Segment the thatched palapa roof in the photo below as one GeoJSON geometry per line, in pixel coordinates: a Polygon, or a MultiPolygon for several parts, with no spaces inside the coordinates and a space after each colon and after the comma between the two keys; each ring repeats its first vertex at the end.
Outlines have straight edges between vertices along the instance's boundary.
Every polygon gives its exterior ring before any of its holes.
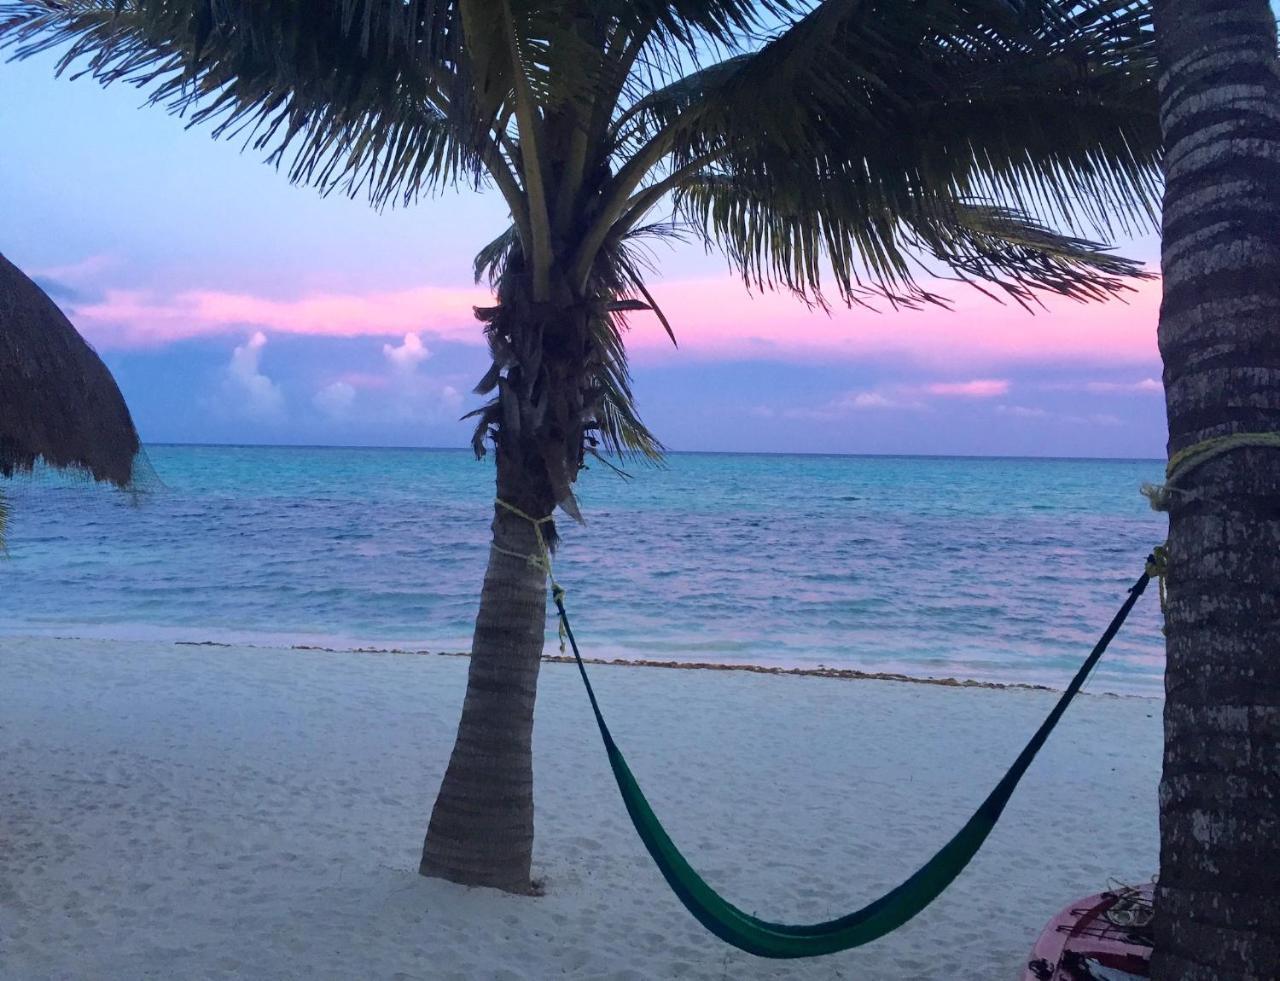
{"type": "Polygon", "coordinates": [[[38,461],[60,469],[75,469],[125,488],[133,483],[140,442],[128,408],[109,370],[47,294],[20,270],[0,254],[0,477],[31,470],[38,461]]]}

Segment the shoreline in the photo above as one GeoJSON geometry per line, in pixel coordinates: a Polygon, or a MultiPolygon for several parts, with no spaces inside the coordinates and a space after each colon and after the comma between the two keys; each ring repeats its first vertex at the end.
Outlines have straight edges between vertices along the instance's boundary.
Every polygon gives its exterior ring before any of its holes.
{"type": "MultiPolygon", "coordinates": [[[[821,678],[842,681],[874,681],[959,689],[1061,693],[1064,688],[1032,682],[1003,682],[953,676],[921,676],[893,671],[871,671],[854,668],[837,668],[824,665],[806,667],[748,662],[724,662],[642,658],[615,658],[587,656],[582,659],[587,665],[632,668],[647,668],[704,672],[727,672],[780,677],[821,678]]],[[[255,643],[250,641],[192,640],[103,636],[97,637],[72,634],[40,634],[0,633],[0,640],[66,641],[75,643],[140,644],[163,644],[178,647],[191,647],[375,655],[388,655],[466,659],[471,652],[373,645],[334,646],[322,644],[255,643]]],[[[1079,693],[1085,696],[1161,702],[1162,695],[1131,692],[1091,691],[1086,688],[1079,693]]],[[[542,663],[574,664],[573,655],[543,653],[542,663]]]]}
{"type": "MultiPolygon", "coordinates": [[[[826,665],[804,666],[750,662],[725,662],[669,659],[586,656],[582,660],[588,665],[633,668],[648,668],[703,672],[730,672],[764,676],[831,679],[841,681],[875,681],[958,689],[1062,693],[1063,687],[1034,682],[996,681],[958,676],[922,676],[896,671],[830,667],[826,665]]],[[[0,640],[64,641],[77,643],[138,644],[160,644],[178,647],[194,647],[349,654],[382,654],[459,659],[470,658],[470,652],[353,643],[349,645],[294,643],[260,643],[249,640],[190,640],[167,637],[100,636],[54,633],[27,633],[0,631],[0,640]]],[[[1158,702],[1163,701],[1163,694],[1128,691],[1093,691],[1086,684],[1079,694],[1085,696],[1158,702]]],[[[574,664],[573,655],[543,653],[542,663],[574,664]]]]}
{"type": "MultiPolygon", "coordinates": [[[[879,681],[953,688],[1061,693],[1064,689],[1030,682],[998,682],[956,677],[915,676],[903,673],[820,666],[809,668],[759,664],[750,662],[736,663],[650,659],[587,657],[581,658],[587,665],[698,671],[735,672],[782,677],[809,677],[848,681],[879,681]]],[[[201,641],[171,641],[174,646],[277,650],[349,654],[381,654],[453,658],[470,658],[470,652],[370,646],[342,647],[306,644],[279,646],[205,640],[201,641]]],[[[1079,694],[1111,698],[1159,701],[1159,696],[1110,692],[1090,692],[1086,690],[1079,694]]],[[[574,664],[576,659],[570,654],[544,654],[540,657],[543,663],[574,664]]],[[[85,638],[66,637],[59,639],[80,640],[85,638]]]]}

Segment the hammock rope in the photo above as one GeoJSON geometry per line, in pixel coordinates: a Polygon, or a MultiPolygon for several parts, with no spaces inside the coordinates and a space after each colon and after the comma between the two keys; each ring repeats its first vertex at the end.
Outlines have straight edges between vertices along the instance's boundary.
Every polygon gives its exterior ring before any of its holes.
{"type": "Polygon", "coordinates": [[[924,910],[960,874],[988,837],[1021,779],[1160,566],[1155,555],[1149,557],[1143,573],[1130,588],[1126,599],[1047,717],[995,787],[957,834],[918,870],[897,887],[862,908],[839,918],[812,924],[784,924],[757,918],[724,899],[693,869],[666,832],[631,771],[606,723],[573,632],[565,606],[565,592],[551,572],[551,558],[539,527],[547,519],[536,519],[499,500],[504,508],[534,523],[542,556],[518,556],[546,569],[563,636],[570,644],[616,782],[635,829],[673,893],[700,923],[723,941],[746,952],[765,958],[802,958],[830,954],[864,945],[893,931],[924,910]]]}

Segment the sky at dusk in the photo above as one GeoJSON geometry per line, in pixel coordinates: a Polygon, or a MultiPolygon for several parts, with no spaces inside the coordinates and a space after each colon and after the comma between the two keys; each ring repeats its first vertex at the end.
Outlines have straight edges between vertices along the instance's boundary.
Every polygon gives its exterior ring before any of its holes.
{"type": "MultiPolygon", "coordinates": [[[[466,446],[471,426],[458,418],[480,400],[469,392],[488,364],[472,306],[489,298],[471,279],[471,257],[508,223],[498,196],[465,190],[379,214],[363,203],[294,187],[256,155],[146,106],[137,90],[54,78],[48,55],[0,67],[0,251],[39,281],[101,354],[120,383],[145,441],[440,446],[466,446]]],[[[676,450],[1162,457],[1165,437],[1156,330],[1159,283],[1142,282],[1127,303],[1088,305],[1053,300],[1035,316],[961,286],[946,286],[955,309],[912,312],[810,311],[788,296],[748,294],[718,257],[690,243],[660,252],[652,290],[674,324],[681,346],[674,350],[656,320],[637,314],[629,338],[640,409],[653,430],[676,450]]],[[[1158,244],[1151,236],[1117,243],[1123,252],[1155,264],[1158,244]]]]}

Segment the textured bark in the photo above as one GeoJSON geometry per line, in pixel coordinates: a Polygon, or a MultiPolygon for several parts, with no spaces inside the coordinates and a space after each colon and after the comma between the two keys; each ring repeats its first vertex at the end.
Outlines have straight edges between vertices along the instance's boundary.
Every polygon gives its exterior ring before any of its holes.
{"type": "MultiPolygon", "coordinates": [[[[1274,979],[1280,976],[1280,449],[1247,448],[1220,455],[1179,477],[1170,500],[1165,747],[1160,795],[1161,851],[1153,977],[1159,979],[1274,979]]],[[[1164,290],[1159,329],[1172,453],[1211,437],[1243,432],[1280,431],[1280,68],[1276,56],[1275,20],[1266,0],[1156,0],[1166,175],[1162,255],[1164,290]]]]}
{"type": "MultiPolygon", "coordinates": [[[[506,552],[527,556],[539,554],[536,536],[530,523],[495,505],[493,539],[473,639],[466,694],[454,748],[429,823],[419,872],[470,885],[488,886],[518,893],[532,892],[531,861],[534,830],[532,736],[535,697],[546,623],[546,575],[543,569],[506,552]]],[[[500,443],[497,452],[497,496],[536,517],[550,514],[554,504],[543,468],[521,466],[536,455],[506,452],[500,443]]]]}
{"type": "MultiPolygon", "coordinates": [[[[532,732],[536,687],[546,628],[547,577],[544,569],[526,560],[541,553],[531,522],[495,505],[493,539],[473,640],[467,690],[455,744],[428,828],[419,872],[469,885],[494,887],[517,893],[530,893],[533,828],[532,732]]],[[[591,374],[594,362],[585,304],[539,304],[531,301],[529,284],[518,255],[509,260],[499,287],[499,306],[479,311],[494,355],[494,368],[482,386],[497,392],[494,401],[482,411],[476,452],[483,452],[483,440],[491,441],[496,452],[498,498],[537,518],[549,516],[557,505],[576,511],[571,489],[582,464],[587,428],[593,424],[591,374]]],[[[541,525],[545,541],[554,547],[555,527],[550,523],[541,525]]]]}

